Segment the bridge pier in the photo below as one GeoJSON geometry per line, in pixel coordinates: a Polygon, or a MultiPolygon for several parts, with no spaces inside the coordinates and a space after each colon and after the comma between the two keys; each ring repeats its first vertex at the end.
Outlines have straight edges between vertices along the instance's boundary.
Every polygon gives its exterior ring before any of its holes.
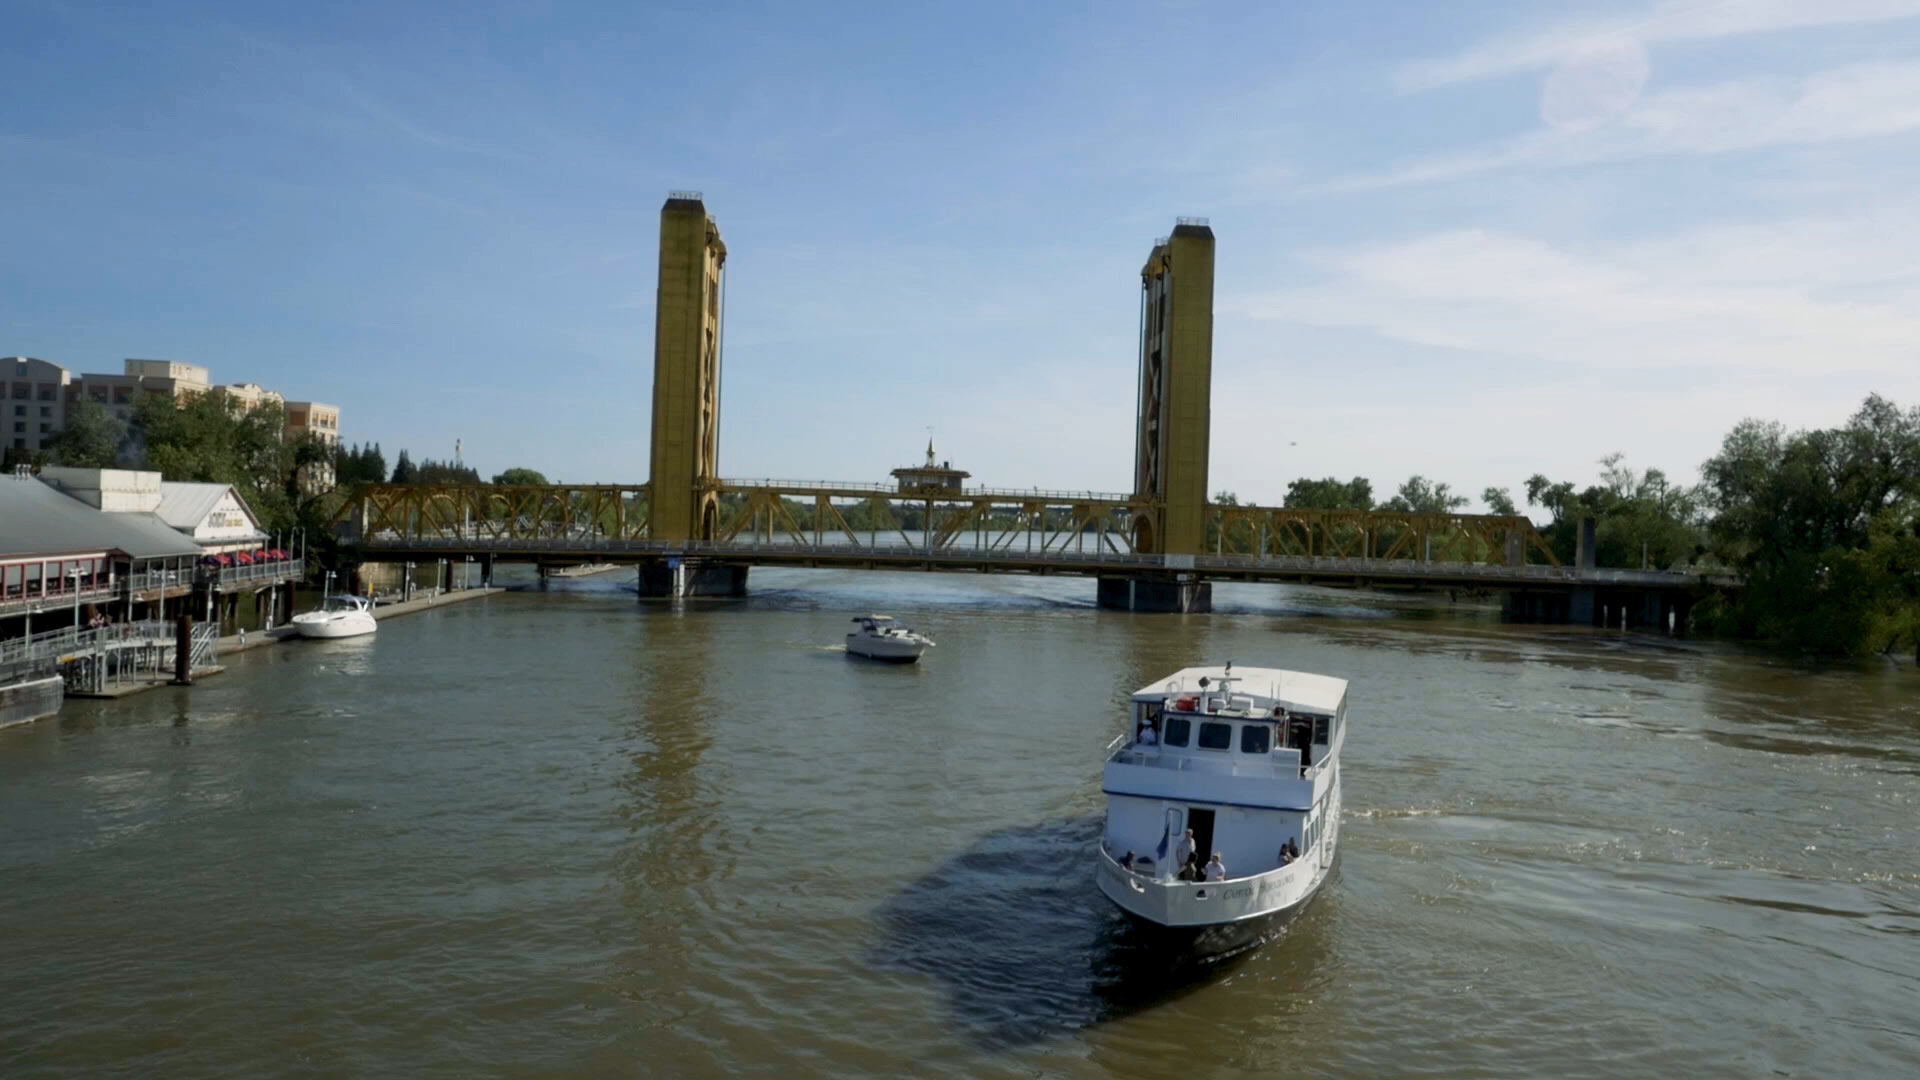
{"type": "Polygon", "coordinates": [[[1097,604],[1102,608],[1148,613],[1206,613],[1211,611],[1211,583],[1188,575],[1176,578],[1137,576],[1123,577],[1099,577],[1097,591],[1097,604]]]}
{"type": "Polygon", "coordinates": [[[671,557],[638,563],[638,593],[643,598],[656,597],[745,596],[749,567],[744,564],[717,562],[691,558],[671,557]]]}

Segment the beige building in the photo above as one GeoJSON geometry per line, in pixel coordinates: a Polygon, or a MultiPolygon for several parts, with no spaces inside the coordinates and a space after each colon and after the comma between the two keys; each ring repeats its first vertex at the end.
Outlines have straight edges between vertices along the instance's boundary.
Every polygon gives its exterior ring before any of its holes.
{"type": "Polygon", "coordinates": [[[0,445],[20,450],[44,449],[65,426],[67,403],[70,399],[72,378],[66,368],[36,358],[16,356],[0,361],[0,437],[5,439],[0,445]]]}
{"type": "MultiPolygon", "coordinates": [[[[27,451],[45,450],[65,427],[69,413],[83,399],[97,402],[123,422],[131,422],[135,398],[142,392],[163,394],[181,400],[208,393],[218,394],[248,410],[265,405],[282,406],[285,414],[283,437],[292,441],[311,434],[336,447],[340,440],[340,408],[326,403],[286,401],[281,393],[254,383],[212,384],[208,367],[168,360],[126,358],[122,374],[74,374],[62,366],[30,357],[0,358],[0,446],[27,451]]],[[[305,479],[316,488],[333,484],[333,469],[328,466],[305,479]]]]}
{"type": "Polygon", "coordinates": [[[284,406],[283,395],[254,383],[236,383],[214,387],[213,392],[235,402],[245,411],[265,405],[284,406]]]}
{"type": "MultiPolygon", "coordinates": [[[[286,401],[285,406],[285,437],[291,441],[313,436],[333,447],[338,447],[340,409],[336,406],[310,401],[286,401]]],[[[301,478],[302,484],[309,490],[324,490],[333,486],[337,475],[330,461],[310,468],[301,478]]]]}

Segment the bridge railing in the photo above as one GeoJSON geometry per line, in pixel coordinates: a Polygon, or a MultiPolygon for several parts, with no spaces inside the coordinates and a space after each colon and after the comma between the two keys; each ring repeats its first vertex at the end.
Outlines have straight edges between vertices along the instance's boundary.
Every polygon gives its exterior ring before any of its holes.
{"type": "Polygon", "coordinates": [[[1314,556],[1182,555],[1141,554],[1104,549],[1027,551],[1019,548],[875,546],[870,544],[745,541],[559,540],[419,539],[392,534],[368,538],[371,547],[380,550],[484,551],[498,555],[522,552],[613,555],[697,556],[780,559],[810,558],[890,562],[906,565],[1004,564],[1021,566],[1082,567],[1229,575],[1237,573],[1283,575],[1296,573],[1327,577],[1437,579],[1476,581],[1672,587],[1691,583],[1725,583],[1715,576],[1682,572],[1497,564],[1473,562],[1314,556]]]}

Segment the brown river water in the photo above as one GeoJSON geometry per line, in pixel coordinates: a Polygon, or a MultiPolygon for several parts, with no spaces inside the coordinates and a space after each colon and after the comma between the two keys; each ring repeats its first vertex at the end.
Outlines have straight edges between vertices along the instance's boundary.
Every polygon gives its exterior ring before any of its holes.
{"type": "Polygon", "coordinates": [[[1427,598],[1217,585],[1214,615],[1140,616],[1094,610],[1089,580],[755,570],[748,600],[641,605],[623,574],[573,580],[389,621],[374,638],[255,649],[193,689],[69,706],[58,719],[0,732],[0,1076],[19,1077],[493,1076],[1410,1077],[1913,1077],[1920,1069],[1920,671],[1872,664],[1811,670],[1722,644],[1500,623],[1490,609],[1427,598]],[[1353,680],[1341,863],[1326,891],[1280,941],[1195,975],[1159,969],[1092,885],[1101,757],[1128,691],[1184,665],[1229,661],[1330,673],[1353,680]],[[886,610],[932,632],[940,644],[921,665],[897,668],[849,658],[838,647],[850,614],[886,610]]]}

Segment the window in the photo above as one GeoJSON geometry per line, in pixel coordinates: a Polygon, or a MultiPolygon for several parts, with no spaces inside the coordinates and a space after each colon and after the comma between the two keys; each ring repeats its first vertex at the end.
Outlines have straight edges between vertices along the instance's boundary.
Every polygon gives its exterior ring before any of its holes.
{"type": "Polygon", "coordinates": [[[57,400],[57,394],[58,388],[56,384],[48,384],[44,383],[39,385],[39,399],[45,401],[52,401],[57,400]]]}
{"type": "Polygon", "coordinates": [[[1270,731],[1266,724],[1248,724],[1241,727],[1241,752],[1248,754],[1268,754],[1270,747],[1270,731]]]}
{"type": "Polygon", "coordinates": [[[44,418],[52,417],[52,406],[40,406],[39,415],[44,418]]]}
{"type": "Polygon", "coordinates": [[[16,382],[12,384],[12,397],[17,400],[28,400],[32,397],[31,388],[31,384],[23,382],[16,382]]]}
{"type": "Polygon", "coordinates": [[[27,407],[23,405],[16,405],[14,408],[14,415],[17,417],[22,417],[26,415],[27,407]]]}
{"type": "Polygon", "coordinates": [[[14,431],[18,433],[26,431],[26,423],[23,421],[16,421],[14,425],[14,431]]]}
{"type": "Polygon", "coordinates": [[[1191,728],[1191,721],[1184,718],[1170,717],[1165,720],[1161,743],[1167,746],[1184,747],[1188,745],[1191,728]]]}
{"type": "Polygon", "coordinates": [[[43,422],[39,424],[39,432],[42,434],[50,433],[52,427],[51,423],[43,422]]]}
{"type": "Polygon", "coordinates": [[[132,389],[127,386],[118,386],[114,388],[114,402],[117,404],[126,404],[131,402],[132,389]]]}
{"type": "Polygon", "coordinates": [[[1214,750],[1231,750],[1233,725],[1219,722],[1202,722],[1197,744],[1200,748],[1214,750]]]}
{"type": "Polygon", "coordinates": [[[1314,717],[1314,731],[1313,742],[1317,744],[1330,745],[1330,727],[1331,717],[1322,715],[1314,717]]]}
{"type": "Polygon", "coordinates": [[[27,373],[27,365],[24,363],[18,363],[16,366],[16,377],[24,377],[27,373]]]}
{"type": "Polygon", "coordinates": [[[16,438],[14,441],[14,449],[26,449],[26,440],[23,438],[16,438]]]}

